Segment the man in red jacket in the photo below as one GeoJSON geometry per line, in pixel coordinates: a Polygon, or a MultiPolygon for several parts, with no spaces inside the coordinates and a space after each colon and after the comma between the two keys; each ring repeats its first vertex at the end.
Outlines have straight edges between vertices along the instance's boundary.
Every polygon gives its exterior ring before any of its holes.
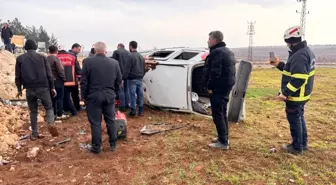
{"type": "Polygon", "coordinates": [[[72,116],[77,115],[77,111],[71,99],[71,91],[76,85],[76,75],[75,70],[76,62],[76,58],[72,55],[65,51],[64,46],[59,46],[59,51],[57,56],[63,64],[66,81],[64,83],[64,111],[66,112],[70,111],[70,112],[72,116]]]}

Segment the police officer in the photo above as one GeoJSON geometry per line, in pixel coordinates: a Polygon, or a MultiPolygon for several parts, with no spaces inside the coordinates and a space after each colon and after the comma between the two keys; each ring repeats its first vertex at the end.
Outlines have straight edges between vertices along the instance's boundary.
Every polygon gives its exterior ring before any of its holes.
{"type": "Polygon", "coordinates": [[[94,47],[95,52],[95,56],[84,59],[81,77],[81,93],[86,105],[87,116],[91,126],[92,142],[92,146],[89,146],[89,151],[97,154],[101,152],[101,130],[102,114],[107,125],[107,132],[109,136],[110,150],[115,152],[117,141],[117,132],[115,120],[115,99],[119,90],[122,81],[122,77],[118,62],[116,60],[106,57],[107,49],[105,43],[101,42],[97,42],[94,47]]]}
{"type": "Polygon", "coordinates": [[[302,28],[299,26],[295,26],[286,30],[284,34],[284,39],[287,44],[289,51],[289,57],[287,63],[280,62],[278,57],[275,57],[275,61],[270,60],[271,65],[276,67],[283,72],[281,84],[281,91],[279,94],[278,99],[286,102],[286,111],[287,119],[290,125],[290,130],[292,138],[292,143],[287,145],[285,148],[289,153],[296,154],[303,154],[303,151],[308,149],[308,139],[305,119],[304,118],[304,108],[306,103],[310,98],[313,88],[315,69],[315,55],[307,45],[307,42],[302,40],[302,28]]]}

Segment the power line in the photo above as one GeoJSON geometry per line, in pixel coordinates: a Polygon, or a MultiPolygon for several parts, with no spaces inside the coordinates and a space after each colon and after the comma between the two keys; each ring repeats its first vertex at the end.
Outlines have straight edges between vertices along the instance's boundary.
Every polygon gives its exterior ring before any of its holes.
{"type": "Polygon", "coordinates": [[[255,23],[257,22],[253,21],[255,22],[250,21],[249,23],[248,21],[248,28],[247,35],[249,35],[249,41],[248,56],[248,61],[252,62],[253,58],[253,37],[255,33],[255,23]]]}
{"type": "Polygon", "coordinates": [[[300,13],[301,15],[300,20],[300,25],[302,29],[303,40],[305,38],[306,22],[306,15],[309,14],[309,11],[307,11],[307,0],[297,0],[298,2],[302,2],[302,5],[301,12],[297,11],[299,10],[296,10],[296,13],[300,13]]]}

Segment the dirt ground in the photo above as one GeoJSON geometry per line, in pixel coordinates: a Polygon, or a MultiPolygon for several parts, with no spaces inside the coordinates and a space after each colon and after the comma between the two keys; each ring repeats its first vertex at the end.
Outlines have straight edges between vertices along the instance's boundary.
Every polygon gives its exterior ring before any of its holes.
{"type": "MultiPolygon", "coordinates": [[[[80,148],[80,143],[90,143],[90,127],[84,111],[77,116],[58,124],[60,135],[57,139],[49,137],[33,142],[26,139],[25,146],[15,152],[10,158],[14,163],[8,165],[0,166],[0,184],[14,185],[19,184],[53,185],[60,184],[93,184],[146,185],[169,184],[204,184],[208,185],[217,184],[221,185],[232,184],[336,184],[336,105],[335,101],[336,87],[335,81],[336,75],[336,69],[319,69],[316,74],[316,83],[312,100],[306,107],[306,117],[309,139],[309,150],[303,156],[295,156],[281,151],[281,146],[291,141],[288,125],[285,116],[283,103],[273,99],[279,88],[280,73],[273,69],[258,69],[253,72],[247,96],[247,119],[244,124],[230,124],[230,142],[231,148],[228,152],[209,149],[207,145],[215,135],[214,125],[210,119],[193,115],[157,111],[147,108],[145,117],[132,119],[128,119],[128,140],[119,141],[116,152],[109,152],[106,130],[103,131],[103,152],[99,155],[92,154],[80,148]],[[151,136],[142,136],[139,131],[144,125],[163,122],[189,125],[188,127],[151,136]],[[29,149],[36,146],[41,149],[36,158],[31,160],[25,157],[29,149]],[[56,142],[71,137],[70,142],[57,147],[52,145],[56,142]],[[276,153],[271,153],[268,149],[276,147],[276,153]],[[85,134],[81,135],[79,130],[84,130],[85,134]]],[[[45,126],[40,124],[41,133],[48,134],[45,126]]],[[[29,134],[27,123],[24,128],[29,134]]]]}

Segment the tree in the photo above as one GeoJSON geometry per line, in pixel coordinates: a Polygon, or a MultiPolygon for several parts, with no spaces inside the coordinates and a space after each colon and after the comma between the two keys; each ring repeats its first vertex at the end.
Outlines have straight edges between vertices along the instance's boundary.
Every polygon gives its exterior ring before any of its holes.
{"type": "Polygon", "coordinates": [[[27,26],[27,31],[26,36],[25,34],[26,39],[30,39],[36,41],[38,41],[39,37],[39,33],[35,26],[30,26],[32,27],[27,26]]]}
{"type": "Polygon", "coordinates": [[[50,39],[49,44],[50,45],[58,46],[58,41],[56,37],[55,38],[54,34],[52,34],[50,39]]]}
{"type": "Polygon", "coordinates": [[[40,29],[38,31],[38,40],[36,41],[40,42],[44,42],[45,43],[45,47],[48,48],[50,43],[50,38],[48,34],[44,28],[42,27],[44,26],[40,26],[40,29]]]}

